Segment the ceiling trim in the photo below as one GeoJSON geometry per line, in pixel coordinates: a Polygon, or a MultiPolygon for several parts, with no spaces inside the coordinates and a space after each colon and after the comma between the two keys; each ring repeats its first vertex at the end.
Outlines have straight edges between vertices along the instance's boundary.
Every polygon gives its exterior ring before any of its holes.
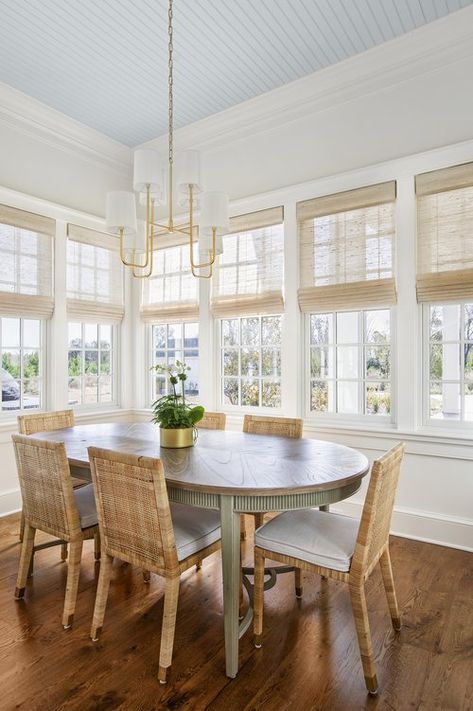
{"type": "Polygon", "coordinates": [[[73,155],[91,163],[109,168],[123,175],[129,176],[132,159],[132,150],[122,144],[42,103],[0,81],[0,123],[7,125],[20,133],[31,137],[54,148],[73,155]]]}
{"type": "MultiPolygon", "coordinates": [[[[175,131],[175,143],[179,149],[192,148],[204,150],[216,149],[227,143],[266,131],[347,102],[353,99],[379,91],[461,60],[473,54],[473,5],[465,8],[343,61],[244,102],[175,131]]],[[[167,136],[163,135],[144,144],[164,151],[167,143],[167,136]]]]}

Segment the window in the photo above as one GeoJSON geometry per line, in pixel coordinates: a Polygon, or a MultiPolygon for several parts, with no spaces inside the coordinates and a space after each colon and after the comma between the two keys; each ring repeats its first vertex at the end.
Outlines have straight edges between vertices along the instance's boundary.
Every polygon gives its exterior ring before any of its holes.
{"type": "Polygon", "coordinates": [[[199,315],[198,294],[198,279],[192,276],[191,272],[188,240],[185,244],[177,244],[173,246],[161,248],[155,251],[153,259],[153,271],[151,277],[143,280],[143,288],[141,312],[142,320],[149,323],[169,323],[184,318],[191,320],[198,320],[199,315]]]}
{"type": "MultiPolygon", "coordinates": [[[[161,324],[152,326],[152,362],[154,366],[159,364],[165,366],[174,364],[176,360],[184,361],[190,368],[186,382],[186,396],[190,402],[198,401],[199,391],[199,326],[197,322],[188,323],[161,324]]],[[[152,401],[162,396],[169,394],[169,383],[166,374],[153,374],[152,385],[152,401]]]]}
{"type": "Polygon", "coordinates": [[[118,251],[118,240],[107,235],[69,223],[67,246],[67,311],[70,320],[85,322],[89,320],[96,322],[120,322],[124,315],[123,270],[118,251]]]}
{"type": "Polygon", "coordinates": [[[281,408],[281,338],[282,316],[253,316],[251,317],[224,319],[220,320],[221,338],[221,401],[223,406],[281,408]]]}
{"type": "Polygon", "coordinates": [[[424,306],[428,339],[427,353],[428,357],[428,365],[426,369],[428,376],[427,392],[428,396],[427,418],[436,421],[457,421],[473,422],[473,302],[460,304],[430,305],[424,306]]]}
{"type": "Polygon", "coordinates": [[[52,256],[53,236],[55,232],[55,221],[45,217],[6,206],[0,204],[0,247],[1,257],[0,264],[0,311],[2,315],[16,317],[20,316],[29,319],[51,318],[54,307],[54,301],[52,291],[52,256]]]}
{"type": "Polygon", "coordinates": [[[68,397],[69,405],[81,405],[110,404],[116,402],[116,342],[115,328],[110,324],[103,324],[70,322],[68,326],[68,397]]]}
{"type": "Polygon", "coordinates": [[[348,312],[315,313],[309,315],[309,348],[310,412],[315,413],[335,413],[349,415],[389,416],[391,411],[391,338],[390,312],[387,308],[348,312]]]}
{"type": "Polygon", "coordinates": [[[397,302],[394,276],[396,183],[393,181],[308,200],[297,204],[298,231],[300,248],[300,274],[299,303],[302,311],[312,313],[317,310],[363,308],[383,306],[397,302]]]}
{"type": "Polygon", "coordinates": [[[42,407],[44,384],[42,343],[43,339],[43,325],[41,320],[4,317],[0,319],[0,341],[2,361],[0,375],[2,390],[2,412],[23,409],[37,409],[42,407]]]}
{"type": "Polygon", "coordinates": [[[284,307],[283,293],[284,259],[283,251],[284,243],[283,214],[282,206],[231,218],[230,223],[230,233],[223,237],[223,253],[217,260],[212,281],[211,310],[215,317],[228,317],[247,316],[251,314],[280,314],[284,307]]]}

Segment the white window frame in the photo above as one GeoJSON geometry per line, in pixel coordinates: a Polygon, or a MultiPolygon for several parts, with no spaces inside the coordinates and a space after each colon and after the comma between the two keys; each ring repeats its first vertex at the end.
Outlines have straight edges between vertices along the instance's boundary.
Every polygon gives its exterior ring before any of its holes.
{"type": "MultiPolygon", "coordinates": [[[[147,370],[149,374],[147,389],[148,408],[158,397],[155,390],[155,375],[152,370],[155,364],[155,352],[153,334],[153,328],[157,326],[165,326],[166,328],[170,325],[176,325],[180,324],[184,326],[187,324],[197,324],[198,330],[198,336],[199,344],[197,349],[198,353],[199,363],[200,365],[201,349],[201,323],[199,318],[194,320],[181,322],[169,320],[170,321],[157,321],[148,325],[146,341],[147,353],[147,370]]],[[[201,392],[201,382],[199,376],[199,394],[197,398],[200,404],[201,392]]],[[[191,348],[185,349],[183,345],[181,350],[185,361],[184,350],[196,350],[191,348]]],[[[167,355],[168,348],[163,349],[167,355]]],[[[200,376],[200,367],[199,374],[200,376]]]]}
{"type": "MultiPolygon", "coordinates": [[[[69,323],[76,323],[81,324],[82,334],[82,342],[81,353],[87,350],[84,346],[83,330],[84,325],[92,322],[85,320],[67,319],[66,328],[66,335],[67,339],[66,348],[66,399],[67,407],[72,408],[77,412],[83,413],[90,412],[117,409],[120,407],[119,376],[121,346],[120,339],[120,333],[121,329],[119,324],[113,323],[112,324],[97,322],[97,326],[106,325],[111,327],[112,340],[111,349],[112,356],[111,360],[112,368],[112,400],[107,402],[69,404],[69,379],[75,376],[69,376],[68,362],[69,344],[69,323]]],[[[80,389],[83,396],[83,382],[80,389]]],[[[100,360],[100,349],[98,349],[99,357],[100,360]]],[[[85,376],[81,374],[81,379],[85,376]]]]}
{"type": "MultiPolygon", "coordinates": [[[[283,407],[284,397],[284,377],[283,379],[284,369],[283,357],[284,351],[283,345],[284,337],[284,326],[285,312],[278,314],[252,314],[230,317],[223,317],[214,319],[215,334],[214,343],[216,346],[214,353],[216,359],[216,363],[215,374],[216,372],[215,386],[216,398],[218,411],[228,414],[240,415],[249,414],[264,414],[278,416],[282,416],[284,413],[283,407]],[[222,355],[224,346],[221,338],[222,330],[222,320],[229,320],[257,317],[261,319],[266,317],[279,316],[281,319],[281,343],[280,347],[281,355],[281,373],[280,377],[281,389],[281,407],[275,408],[262,406],[256,407],[255,406],[231,405],[224,402],[223,393],[223,378],[222,355]]],[[[260,382],[264,379],[261,375],[257,377],[260,382]]],[[[260,350],[260,373],[261,371],[261,347],[260,350]]],[[[241,376],[238,376],[238,380],[241,380],[241,376]]]]}
{"type": "MultiPolygon", "coordinates": [[[[1,328],[1,318],[19,319],[20,323],[20,345],[18,350],[20,351],[20,408],[3,410],[2,404],[0,402],[0,421],[10,420],[20,414],[32,414],[44,411],[49,407],[47,375],[48,371],[47,354],[49,342],[47,330],[47,320],[38,318],[17,316],[10,314],[0,314],[0,330],[1,328]],[[39,321],[40,325],[40,344],[38,349],[40,354],[40,369],[38,377],[41,385],[39,390],[40,404],[38,408],[23,408],[23,360],[22,355],[24,346],[23,345],[24,336],[23,331],[23,322],[26,320],[39,321]]],[[[3,351],[3,343],[0,331],[0,355],[3,351]]]]}
{"type": "MultiPolygon", "coordinates": [[[[395,307],[378,305],[351,309],[341,309],[330,311],[322,310],[313,313],[325,313],[333,315],[336,324],[336,313],[358,313],[364,330],[364,312],[380,310],[386,310],[390,312],[390,347],[391,353],[390,376],[390,392],[391,398],[389,415],[354,414],[331,412],[315,412],[310,409],[310,384],[311,380],[310,367],[310,318],[312,313],[305,313],[303,330],[304,334],[303,365],[302,371],[303,405],[304,419],[312,424],[324,424],[328,426],[338,426],[359,427],[360,423],[369,430],[395,428],[397,420],[397,383],[396,376],[397,364],[396,360],[397,356],[395,322],[395,307]]],[[[359,372],[363,374],[362,378],[352,380],[358,381],[360,403],[364,402],[365,394],[364,389],[368,382],[364,376],[364,334],[356,345],[359,349],[359,372]]],[[[335,385],[338,379],[333,377],[335,385]]],[[[336,341],[332,346],[336,349],[336,341]]]]}
{"type": "MultiPolygon", "coordinates": [[[[461,350],[464,344],[464,312],[463,307],[467,302],[472,304],[473,300],[467,299],[466,300],[447,302],[435,301],[422,304],[422,334],[421,338],[422,366],[422,422],[424,427],[433,428],[472,435],[473,427],[473,421],[467,421],[463,419],[438,419],[430,417],[430,307],[435,306],[459,306],[461,311],[460,322],[460,337],[458,341],[451,341],[451,343],[458,343],[461,350]]],[[[464,388],[465,384],[464,369],[464,358],[460,357],[460,385],[461,409],[464,410],[464,388]]]]}

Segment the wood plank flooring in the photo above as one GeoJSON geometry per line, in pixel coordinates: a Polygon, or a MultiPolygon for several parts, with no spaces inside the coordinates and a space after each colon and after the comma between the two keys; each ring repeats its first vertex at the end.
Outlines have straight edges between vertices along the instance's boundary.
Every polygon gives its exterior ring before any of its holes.
{"type": "MultiPolygon", "coordinates": [[[[148,711],[172,709],[227,711],[347,711],[364,709],[441,711],[473,711],[473,554],[393,537],[391,547],[395,580],[404,623],[399,635],[392,630],[379,572],[374,572],[368,585],[368,602],[381,691],[375,699],[366,695],[346,586],[305,574],[303,600],[294,598],[292,574],[281,576],[276,587],[266,593],[265,626],[262,650],[253,649],[251,632],[242,639],[240,647],[240,673],[236,680],[227,680],[224,671],[221,577],[219,553],[206,560],[200,572],[188,571],[182,579],[173,665],[167,686],[158,685],[157,675],[163,584],[155,575],[146,586],[138,569],[115,563],[104,629],[99,643],[91,643],[89,633],[98,569],[93,559],[93,543],[86,543],[74,628],[65,632],[60,625],[67,566],[60,562],[59,547],[37,553],[34,577],[29,581],[24,602],[13,600],[19,552],[17,515],[0,519],[0,709],[32,711],[148,711]]],[[[246,561],[250,563],[252,541],[246,541],[246,561]]]]}

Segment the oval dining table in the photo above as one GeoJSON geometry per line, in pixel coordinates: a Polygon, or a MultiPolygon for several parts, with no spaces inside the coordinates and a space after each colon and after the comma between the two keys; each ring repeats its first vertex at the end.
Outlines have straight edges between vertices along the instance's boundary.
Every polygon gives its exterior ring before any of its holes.
{"type": "Polygon", "coordinates": [[[240,513],[274,512],[315,507],[325,508],[354,494],[358,489],[369,468],[367,457],[355,450],[335,443],[313,439],[295,439],[230,431],[200,430],[195,446],[183,449],[160,448],[158,428],[149,423],[106,423],[80,426],[33,435],[38,438],[64,442],[72,472],[90,478],[87,447],[93,446],[134,454],[161,458],[171,501],[220,511],[221,521],[225,656],[227,677],[237,676],[239,639],[249,626],[251,616],[240,622],[239,616],[240,566],[240,513]]]}

